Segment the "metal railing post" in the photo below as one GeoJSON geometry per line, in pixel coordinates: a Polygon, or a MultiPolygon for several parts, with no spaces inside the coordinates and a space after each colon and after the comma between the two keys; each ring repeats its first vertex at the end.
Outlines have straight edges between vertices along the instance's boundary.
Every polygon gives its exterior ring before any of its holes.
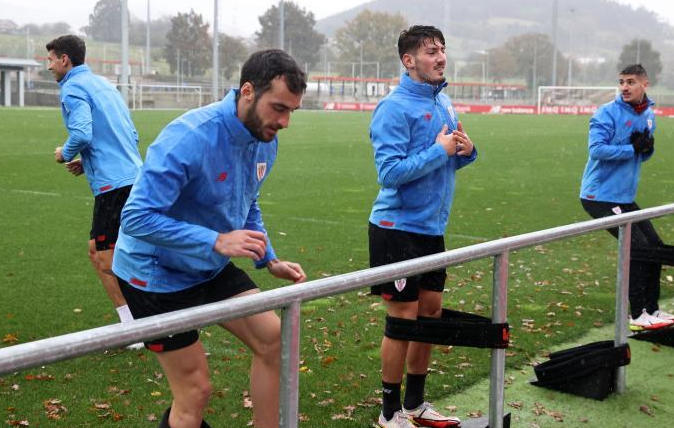
{"type": "MultiPolygon", "coordinates": [[[[491,356],[490,392],[489,399],[489,428],[503,428],[504,402],[505,358],[505,349],[491,349],[491,356]]],[[[508,269],[509,251],[507,250],[494,257],[492,303],[492,323],[505,323],[507,318],[507,303],[508,269]]]]}
{"type": "MultiPolygon", "coordinates": [[[[616,290],[615,325],[615,346],[627,343],[628,321],[628,314],[627,312],[628,304],[630,266],[631,234],[631,227],[632,222],[619,226],[618,251],[616,290]]],[[[624,393],[626,388],[626,366],[621,366],[617,368],[616,387],[616,392],[620,394],[624,393]]]]}
{"type": "Polygon", "coordinates": [[[283,309],[282,316],[281,334],[282,344],[280,383],[280,391],[279,410],[280,414],[279,427],[284,428],[294,428],[298,427],[299,387],[300,321],[300,314],[301,300],[296,300],[283,309]]]}

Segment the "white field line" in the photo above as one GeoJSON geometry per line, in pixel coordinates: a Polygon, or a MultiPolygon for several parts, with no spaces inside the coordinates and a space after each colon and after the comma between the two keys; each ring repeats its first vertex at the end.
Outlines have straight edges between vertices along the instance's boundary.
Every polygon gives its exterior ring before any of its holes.
{"type": "Polygon", "coordinates": [[[75,196],[67,196],[63,194],[55,192],[46,192],[30,190],[20,189],[4,189],[0,188],[0,192],[4,192],[24,194],[39,196],[56,197],[62,198],[65,197],[72,199],[91,200],[93,197],[75,196]]]}

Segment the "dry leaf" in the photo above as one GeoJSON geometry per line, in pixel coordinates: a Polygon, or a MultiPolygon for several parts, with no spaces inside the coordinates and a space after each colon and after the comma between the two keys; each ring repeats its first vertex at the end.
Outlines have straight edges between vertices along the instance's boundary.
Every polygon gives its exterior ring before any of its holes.
{"type": "Polygon", "coordinates": [[[641,405],[639,409],[642,412],[648,415],[649,416],[654,417],[654,415],[653,410],[646,405],[641,405]]]}

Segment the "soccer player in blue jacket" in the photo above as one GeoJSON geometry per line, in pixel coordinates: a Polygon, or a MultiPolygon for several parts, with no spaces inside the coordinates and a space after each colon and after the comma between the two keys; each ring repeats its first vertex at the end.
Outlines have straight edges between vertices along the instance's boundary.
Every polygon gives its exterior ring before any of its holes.
{"type": "MultiPolygon", "coordinates": [[[[588,145],[589,156],[582,179],[580,197],[583,208],[594,218],[609,216],[640,209],[635,201],[640,174],[641,164],[651,158],[654,152],[655,115],[651,107],[655,104],[647,97],[646,90],[649,82],[646,70],[639,64],[628,66],[620,72],[618,81],[620,92],[613,101],[603,105],[596,111],[590,121],[588,145]]],[[[671,325],[674,316],[659,310],[658,302],[660,290],[661,263],[649,257],[642,257],[645,252],[661,250],[665,247],[650,221],[646,220],[631,225],[631,253],[629,282],[630,326],[632,330],[654,329],[671,325]]],[[[617,238],[618,230],[614,228],[608,231],[617,238]]]]}
{"type": "MultiPolygon", "coordinates": [[[[234,265],[232,258],[241,257],[252,259],[258,268],[266,267],[273,276],[295,282],[305,281],[306,276],[300,265],[278,259],[267,235],[257,201],[260,189],[272,169],[278,150],[277,131],[288,126],[291,113],[299,108],[306,85],[306,76],[290,56],[279,49],[255,52],[242,67],[239,89],[230,91],[222,101],[187,112],[167,125],[148,149],[145,162],[123,211],[119,238],[112,267],[134,316],[140,318],[260,292],[258,288],[245,272],[234,265]]],[[[207,359],[197,329],[146,342],[146,347],[155,353],[167,377],[173,396],[172,406],[165,412],[160,427],[182,428],[208,426],[201,420],[211,392],[207,359]]],[[[273,310],[222,323],[224,327],[240,339],[252,350],[251,392],[255,427],[278,428],[280,352],[280,320],[273,310]]],[[[227,426],[222,415],[216,426],[227,426]]]]}
{"type": "MultiPolygon", "coordinates": [[[[442,91],[446,84],[444,76],[446,60],[444,35],[437,28],[428,26],[413,26],[401,33],[398,42],[399,55],[406,70],[400,78],[400,85],[378,104],[371,121],[370,134],[380,190],[375,200],[369,220],[370,266],[383,265],[445,251],[444,236],[453,197],[456,170],[476,160],[477,152],[458,119],[449,99],[442,91]]],[[[424,400],[424,389],[432,344],[397,340],[384,336],[381,347],[383,404],[378,423],[383,427],[413,427],[412,420],[417,426],[450,427],[459,425],[458,418],[443,416],[424,400]],[[403,405],[399,399],[405,363],[407,367],[406,391],[403,405]]],[[[373,287],[371,292],[382,296],[389,316],[416,320],[418,316],[440,318],[443,292],[446,275],[445,268],[373,287]]]]}
{"type": "Polygon", "coordinates": [[[113,250],[117,237],[121,211],[142,163],[138,148],[138,137],[128,109],[118,91],[105,79],[92,73],[88,66],[84,64],[86,49],[84,41],[75,35],[66,35],[54,39],[45,46],[48,52],[48,67],[60,86],[60,103],[64,122],[68,132],[68,137],[64,144],[55,148],[55,160],[66,165],[67,169],[75,175],[85,174],[95,199],[89,245],[89,258],[109,297],[115,306],[121,321],[125,322],[133,319],[116,279],[111,270],[113,250]]]}

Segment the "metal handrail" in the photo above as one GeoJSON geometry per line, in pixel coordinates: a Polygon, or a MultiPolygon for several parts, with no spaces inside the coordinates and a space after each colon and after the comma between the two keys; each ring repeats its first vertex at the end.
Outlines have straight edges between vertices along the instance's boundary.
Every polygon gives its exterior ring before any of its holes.
{"type": "MultiPolygon", "coordinates": [[[[551,228],[473,245],[419,258],[279,288],[264,292],[127,322],[110,325],[16,345],[0,349],[0,375],[31,367],[75,357],[105,349],[124,346],[239,318],[274,309],[284,309],[282,325],[283,356],[281,392],[281,427],[296,427],[298,413],[299,309],[301,302],[317,299],[482,258],[495,256],[492,322],[505,322],[507,309],[508,255],[510,251],[614,227],[620,227],[619,258],[616,304],[616,341],[623,344],[626,340],[626,312],[630,232],[631,223],[674,213],[674,203],[628,213],[551,228]]],[[[490,402],[490,427],[501,427],[503,412],[503,376],[505,364],[505,349],[492,350],[492,360],[490,402]]],[[[624,390],[624,367],[618,378],[618,392],[624,390]]]]}

